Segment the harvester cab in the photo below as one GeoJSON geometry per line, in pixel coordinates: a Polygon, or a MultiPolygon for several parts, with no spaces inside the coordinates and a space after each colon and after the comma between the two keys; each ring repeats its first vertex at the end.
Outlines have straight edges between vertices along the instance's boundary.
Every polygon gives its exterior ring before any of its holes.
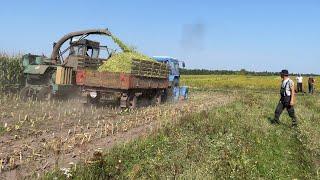
{"type": "Polygon", "coordinates": [[[69,56],[74,56],[91,58],[95,59],[99,58],[100,47],[100,43],[86,39],[81,39],[83,40],[75,41],[71,41],[70,44],[70,51],[69,56]]]}
{"type": "Polygon", "coordinates": [[[29,98],[36,99],[50,99],[54,95],[70,95],[78,93],[78,88],[76,85],[76,69],[85,67],[87,68],[100,66],[106,59],[99,58],[100,50],[107,47],[105,46],[100,46],[100,43],[87,39],[88,35],[96,35],[111,36],[111,33],[106,29],[94,29],[92,30],[88,30],[69,33],[63,37],[53,45],[53,50],[50,58],[43,56],[27,54],[23,58],[24,73],[26,78],[25,86],[20,93],[21,97],[25,99],[29,98]],[[68,48],[62,49],[63,45],[69,40],[68,48]]]}
{"type": "Polygon", "coordinates": [[[62,65],[67,67],[71,67],[75,70],[76,70],[80,67],[96,67],[102,64],[105,59],[99,58],[100,50],[100,43],[98,42],[87,39],[83,39],[75,41],[71,40],[70,41],[70,46],[66,49],[70,51],[66,58],[62,57],[65,55],[61,54],[60,57],[61,55],[61,61],[62,65]]]}

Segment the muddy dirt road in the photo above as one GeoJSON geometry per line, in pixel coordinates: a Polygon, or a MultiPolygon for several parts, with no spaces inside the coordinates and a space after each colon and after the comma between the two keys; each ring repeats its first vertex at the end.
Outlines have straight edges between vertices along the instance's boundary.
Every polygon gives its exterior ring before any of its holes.
{"type": "Polygon", "coordinates": [[[10,96],[0,96],[0,179],[18,179],[31,177],[35,178],[47,171],[57,168],[62,168],[69,167],[80,161],[89,161],[95,151],[101,151],[110,148],[118,143],[128,141],[146,135],[156,129],[160,128],[168,123],[173,123],[177,121],[183,116],[226,104],[232,100],[232,96],[225,95],[211,92],[197,92],[192,94],[188,101],[173,104],[167,103],[162,105],[142,108],[132,111],[122,111],[121,109],[103,106],[104,107],[85,106],[76,100],[62,101],[40,102],[32,101],[22,102],[18,97],[10,96]]]}

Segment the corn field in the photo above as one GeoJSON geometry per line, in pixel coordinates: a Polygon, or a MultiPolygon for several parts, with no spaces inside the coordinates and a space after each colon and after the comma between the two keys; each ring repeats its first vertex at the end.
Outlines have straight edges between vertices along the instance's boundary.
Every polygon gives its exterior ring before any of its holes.
{"type": "Polygon", "coordinates": [[[20,56],[11,56],[4,54],[0,54],[0,91],[7,91],[16,90],[22,85],[23,81],[23,69],[20,56]]]}

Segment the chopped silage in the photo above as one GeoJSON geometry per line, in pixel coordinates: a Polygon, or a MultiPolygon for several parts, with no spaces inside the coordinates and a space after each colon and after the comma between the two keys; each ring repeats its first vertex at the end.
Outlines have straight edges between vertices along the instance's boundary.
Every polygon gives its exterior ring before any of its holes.
{"type": "Polygon", "coordinates": [[[120,47],[123,52],[114,54],[103,64],[98,68],[99,73],[100,72],[114,72],[131,73],[132,69],[132,60],[135,59],[143,60],[148,61],[152,61],[156,62],[155,60],[134,50],[121,41],[121,40],[116,37],[112,35],[113,36],[111,36],[114,42],[120,47]]]}

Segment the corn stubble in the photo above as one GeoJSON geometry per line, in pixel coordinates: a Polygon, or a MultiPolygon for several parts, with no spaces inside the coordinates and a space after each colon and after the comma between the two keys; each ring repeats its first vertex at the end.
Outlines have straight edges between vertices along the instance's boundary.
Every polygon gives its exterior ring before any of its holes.
{"type": "Polygon", "coordinates": [[[0,125],[5,127],[5,131],[0,136],[0,141],[5,143],[0,146],[1,151],[0,156],[3,165],[0,169],[4,172],[20,167],[28,170],[28,172],[41,172],[49,170],[55,167],[64,167],[71,163],[75,163],[81,160],[85,162],[89,162],[91,157],[87,152],[93,152],[100,147],[106,147],[100,142],[112,141],[113,137],[127,132],[135,128],[141,128],[148,132],[155,130],[169,123],[176,123],[182,116],[209,108],[224,100],[223,96],[211,95],[204,93],[199,94],[194,94],[188,102],[183,102],[179,104],[165,104],[160,106],[148,107],[126,112],[114,107],[84,107],[76,100],[43,102],[37,101],[21,101],[18,96],[8,95],[0,95],[0,117],[3,121],[0,125]],[[206,103],[199,103],[209,99],[206,103]]]}

